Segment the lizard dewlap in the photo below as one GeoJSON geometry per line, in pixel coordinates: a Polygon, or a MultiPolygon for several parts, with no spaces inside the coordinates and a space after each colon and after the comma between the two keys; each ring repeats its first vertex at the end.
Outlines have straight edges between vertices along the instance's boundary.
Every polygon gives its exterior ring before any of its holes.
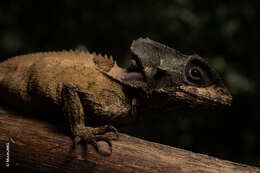
{"type": "Polygon", "coordinates": [[[0,64],[0,97],[2,101],[19,110],[38,113],[41,112],[47,116],[50,113],[59,115],[63,114],[70,132],[76,142],[83,140],[93,145],[98,149],[96,142],[101,140],[105,141],[111,146],[110,139],[106,132],[112,132],[117,137],[117,130],[112,125],[129,123],[136,120],[141,115],[148,114],[156,110],[165,110],[169,111],[180,110],[212,110],[231,105],[232,98],[226,87],[216,71],[208,65],[204,59],[197,55],[185,55],[174,49],[149,39],[141,38],[133,41],[130,49],[134,56],[130,67],[126,69],[119,67],[113,59],[99,54],[77,51],[63,51],[57,52],[35,53],[13,57],[5,61],[0,64]],[[97,124],[97,127],[91,127],[90,124],[97,124]]]}

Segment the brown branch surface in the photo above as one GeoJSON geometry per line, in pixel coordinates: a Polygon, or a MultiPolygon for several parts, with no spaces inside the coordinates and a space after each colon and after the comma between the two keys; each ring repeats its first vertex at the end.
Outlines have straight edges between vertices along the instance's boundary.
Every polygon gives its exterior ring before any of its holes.
{"type": "MultiPolygon", "coordinates": [[[[217,159],[216,158],[179,149],[155,143],[150,142],[122,134],[120,134],[119,141],[112,141],[113,149],[112,155],[108,156],[104,156],[97,153],[93,147],[89,145],[87,148],[80,145],[74,149],[72,147],[72,139],[63,133],[58,131],[56,125],[15,115],[2,111],[0,114],[0,154],[1,168],[0,172],[89,172],[108,172],[112,173],[125,172],[139,172],[143,173],[150,172],[197,173],[253,173],[260,172],[260,169],[250,166],[217,159]],[[7,150],[7,145],[9,145],[9,162],[10,166],[6,168],[7,150]]],[[[108,148],[105,143],[100,143],[101,147],[108,148]]]]}

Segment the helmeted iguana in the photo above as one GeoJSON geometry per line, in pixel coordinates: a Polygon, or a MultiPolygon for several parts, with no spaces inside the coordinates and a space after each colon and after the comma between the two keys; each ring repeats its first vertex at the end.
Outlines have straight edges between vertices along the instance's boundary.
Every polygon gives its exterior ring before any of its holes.
{"type": "Polygon", "coordinates": [[[13,57],[5,61],[0,64],[0,99],[18,109],[30,112],[53,113],[63,113],[68,120],[68,126],[75,141],[78,142],[82,140],[92,144],[98,149],[96,141],[102,140],[107,142],[111,146],[110,140],[106,133],[113,131],[116,136],[118,131],[112,125],[128,123],[135,121],[138,117],[155,110],[172,111],[180,109],[185,110],[196,110],[198,111],[214,109],[231,105],[232,98],[218,74],[209,66],[207,62],[197,55],[185,55],[174,49],[149,39],[141,38],[133,41],[130,49],[133,54],[132,62],[130,67],[126,69],[120,68],[112,58],[87,52],[79,51],[63,51],[57,52],[35,53],[13,57]],[[91,127],[90,124],[96,124],[96,127],[91,127]]]}

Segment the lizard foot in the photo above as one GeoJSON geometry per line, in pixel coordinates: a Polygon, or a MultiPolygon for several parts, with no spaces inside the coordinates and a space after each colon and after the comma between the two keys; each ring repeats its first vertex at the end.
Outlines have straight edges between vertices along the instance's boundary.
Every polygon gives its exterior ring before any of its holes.
{"type": "Polygon", "coordinates": [[[97,141],[103,141],[107,143],[110,149],[110,154],[108,154],[109,156],[112,152],[112,147],[111,140],[116,140],[120,137],[116,128],[110,125],[103,125],[105,126],[95,127],[97,128],[90,127],[86,127],[86,126],[78,128],[74,140],[74,145],[79,143],[83,141],[90,144],[94,146],[97,152],[100,152],[99,145],[98,147],[97,141]],[[113,135],[109,134],[106,133],[109,132],[113,132],[113,135]]]}

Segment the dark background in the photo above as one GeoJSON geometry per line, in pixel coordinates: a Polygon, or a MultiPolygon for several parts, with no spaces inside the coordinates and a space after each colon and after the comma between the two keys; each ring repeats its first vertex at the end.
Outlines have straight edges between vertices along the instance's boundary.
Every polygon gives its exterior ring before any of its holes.
{"type": "Polygon", "coordinates": [[[170,1],[156,1],[150,0],[136,1],[118,1],[114,0],[106,1],[72,1],[67,0],[59,1],[27,1],[10,1],[0,1],[0,56],[2,60],[15,55],[39,51],[49,51],[67,49],[85,49],[111,55],[118,60],[121,66],[129,65],[129,48],[131,41],[140,37],[149,37],[175,48],[186,54],[197,53],[208,60],[222,75],[233,96],[233,105],[231,109],[220,113],[211,113],[198,115],[178,113],[155,115],[148,116],[145,120],[121,129],[121,131],[144,139],[217,157],[223,159],[260,166],[260,137],[259,80],[260,74],[259,70],[260,64],[259,54],[260,32],[259,22],[260,0],[243,0],[231,1],[227,0],[195,1],[182,0],[170,1]]]}

